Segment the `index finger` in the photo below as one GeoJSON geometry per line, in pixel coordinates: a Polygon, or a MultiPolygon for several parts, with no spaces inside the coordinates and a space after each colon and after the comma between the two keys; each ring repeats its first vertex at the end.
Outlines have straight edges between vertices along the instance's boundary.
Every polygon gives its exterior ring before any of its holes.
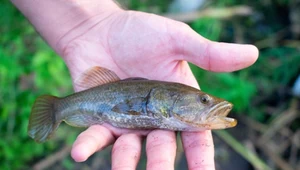
{"type": "Polygon", "coordinates": [[[86,160],[88,160],[86,159],[97,151],[111,144],[115,139],[112,133],[106,128],[100,125],[93,125],[79,135],[73,145],[71,153],[72,158],[77,162],[82,162],[86,160]]]}

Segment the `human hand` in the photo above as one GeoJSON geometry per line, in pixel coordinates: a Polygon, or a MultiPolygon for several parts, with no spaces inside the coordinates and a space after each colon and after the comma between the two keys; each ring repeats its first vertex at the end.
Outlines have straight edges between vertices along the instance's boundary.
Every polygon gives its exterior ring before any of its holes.
{"type": "MultiPolygon", "coordinates": [[[[101,66],[114,71],[122,78],[131,77],[142,77],[159,80],[180,82],[198,88],[198,85],[186,61],[190,62],[206,70],[221,72],[232,71],[244,68],[254,63],[258,55],[257,49],[253,46],[212,42],[198,35],[185,24],[154,15],[139,12],[123,11],[111,0],[91,0],[87,1],[75,0],[64,1],[60,0],[45,0],[41,1],[23,0],[11,0],[29,20],[48,43],[65,61],[74,80],[83,72],[93,66],[101,66]]],[[[140,156],[142,139],[146,135],[147,169],[174,169],[174,162],[176,151],[176,143],[175,132],[160,130],[145,131],[121,129],[105,124],[92,126],[78,136],[73,146],[71,154],[75,161],[81,162],[86,160],[89,156],[113,143],[112,160],[112,169],[135,169],[140,156]]],[[[214,169],[214,148],[210,130],[199,132],[182,132],[181,137],[189,169],[214,169]]],[[[75,86],[76,91],[83,90],[75,86]]]]}
{"type": "MultiPolygon", "coordinates": [[[[135,77],[144,77],[150,79],[179,82],[198,88],[198,85],[186,61],[188,61],[204,69],[217,72],[232,71],[244,68],[252,64],[256,61],[258,54],[257,49],[253,46],[212,42],[202,37],[196,33],[185,24],[154,15],[138,12],[120,10],[110,15],[100,22],[94,22],[98,20],[95,17],[83,24],[68,32],[61,40],[59,44],[63,56],[74,80],[83,72],[89,68],[96,65],[107,68],[114,71],[120,78],[135,77]],[[88,29],[84,28],[85,25],[93,26],[88,29]]],[[[135,169],[140,156],[142,144],[142,138],[146,135],[147,169],[174,169],[174,163],[176,152],[176,137],[175,132],[162,130],[154,130],[150,131],[119,129],[106,124],[92,126],[80,134],[74,143],[71,154],[74,160],[80,162],[84,161],[91,155],[109,145],[114,143],[112,151],[112,169],[135,169]]],[[[199,132],[182,132],[181,137],[189,169],[214,169],[214,148],[210,130],[199,132]]],[[[76,90],[83,90],[78,87],[74,86],[76,90]]]]}

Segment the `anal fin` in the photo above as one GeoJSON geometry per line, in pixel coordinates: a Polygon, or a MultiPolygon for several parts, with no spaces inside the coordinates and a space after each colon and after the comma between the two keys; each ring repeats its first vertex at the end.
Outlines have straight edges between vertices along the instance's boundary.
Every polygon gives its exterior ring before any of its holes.
{"type": "Polygon", "coordinates": [[[75,115],[71,115],[65,118],[64,121],[71,126],[80,127],[86,127],[96,124],[102,124],[103,122],[100,117],[92,116],[94,115],[82,114],[73,114],[75,115]]]}

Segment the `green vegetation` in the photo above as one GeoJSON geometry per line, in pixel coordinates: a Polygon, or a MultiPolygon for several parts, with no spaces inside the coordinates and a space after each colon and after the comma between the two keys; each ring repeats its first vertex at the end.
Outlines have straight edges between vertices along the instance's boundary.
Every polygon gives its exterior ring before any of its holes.
{"type": "Polygon", "coordinates": [[[0,52],[0,117],[0,157],[1,161],[0,165],[0,169],[27,169],[36,159],[40,159],[50,153],[58,147],[57,142],[49,142],[44,145],[39,145],[34,142],[28,137],[27,132],[28,119],[32,105],[37,96],[42,94],[49,93],[60,95],[65,95],[71,92],[71,80],[67,69],[63,62],[44,42],[37,34],[27,20],[8,2],[0,4],[0,11],[3,14],[0,21],[1,26],[0,31],[0,41],[1,45],[0,52]]]}
{"type": "MultiPolygon", "coordinates": [[[[290,168],[300,164],[298,160],[294,161],[290,149],[295,147],[299,157],[300,152],[292,140],[300,127],[299,116],[293,116],[299,106],[299,102],[293,105],[294,100],[290,93],[293,82],[300,73],[300,37],[299,33],[291,31],[292,27],[300,23],[300,13],[295,20],[290,20],[289,16],[294,15],[298,4],[292,0],[280,0],[257,2],[231,0],[229,1],[213,1],[205,5],[204,9],[226,8],[242,5],[252,9],[250,13],[244,16],[239,15],[233,10],[229,10],[230,17],[206,16],[196,19],[189,23],[192,28],[203,36],[211,40],[219,41],[256,44],[260,50],[260,59],[251,67],[234,73],[215,73],[207,72],[191,65],[193,71],[203,91],[207,92],[226,99],[235,105],[234,110],[231,116],[239,118],[244,127],[236,127],[244,131],[250,131],[249,136],[236,140],[230,134],[216,133],[232,146],[239,141],[237,152],[241,152],[244,141],[252,141],[255,151],[246,150],[240,155],[246,155],[251,152],[248,156],[244,156],[249,162],[259,160],[258,165],[263,167],[272,165],[273,169],[290,168]],[[279,148],[271,157],[268,148],[276,144],[279,148]],[[282,114],[290,115],[290,119],[281,121],[282,114]],[[274,158],[274,155],[285,163],[280,165],[274,158]],[[278,126],[275,133],[273,127],[275,121],[278,126]],[[283,146],[283,140],[288,141],[287,147],[283,146]],[[256,150],[259,154],[253,154],[256,150]]],[[[64,62],[45,43],[34,30],[30,24],[10,3],[5,1],[0,4],[0,36],[0,149],[0,169],[27,169],[62,148],[71,145],[79,130],[62,126],[57,133],[56,138],[44,144],[37,144],[27,136],[28,119],[32,105],[37,96],[44,94],[63,96],[72,92],[71,79],[64,62]],[[65,130],[69,135],[65,137],[65,130]]],[[[166,12],[171,1],[148,1],[127,0],[122,2],[128,9],[139,10],[161,14],[166,12]]],[[[75,164],[67,157],[59,164],[67,169],[73,169],[75,164]]]]}

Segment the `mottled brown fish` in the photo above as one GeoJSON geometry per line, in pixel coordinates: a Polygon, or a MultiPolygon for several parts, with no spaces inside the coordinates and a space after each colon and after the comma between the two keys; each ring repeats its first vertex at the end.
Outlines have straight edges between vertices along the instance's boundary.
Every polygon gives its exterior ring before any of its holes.
{"type": "Polygon", "coordinates": [[[198,131],[210,129],[221,129],[233,127],[238,123],[235,119],[226,117],[229,112],[232,108],[232,104],[224,100],[212,96],[192,87],[179,83],[150,80],[139,78],[133,78],[120,80],[116,74],[109,70],[99,67],[93,67],[82,75],[75,83],[81,87],[88,89],[62,98],[46,95],[39,97],[34,104],[31,112],[28,129],[28,135],[38,142],[43,142],[50,138],[61,122],[64,121],[71,126],[86,127],[96,124],[108,123],[116,127],[135,129],[165,129],[177,131],[198,131]]]}

